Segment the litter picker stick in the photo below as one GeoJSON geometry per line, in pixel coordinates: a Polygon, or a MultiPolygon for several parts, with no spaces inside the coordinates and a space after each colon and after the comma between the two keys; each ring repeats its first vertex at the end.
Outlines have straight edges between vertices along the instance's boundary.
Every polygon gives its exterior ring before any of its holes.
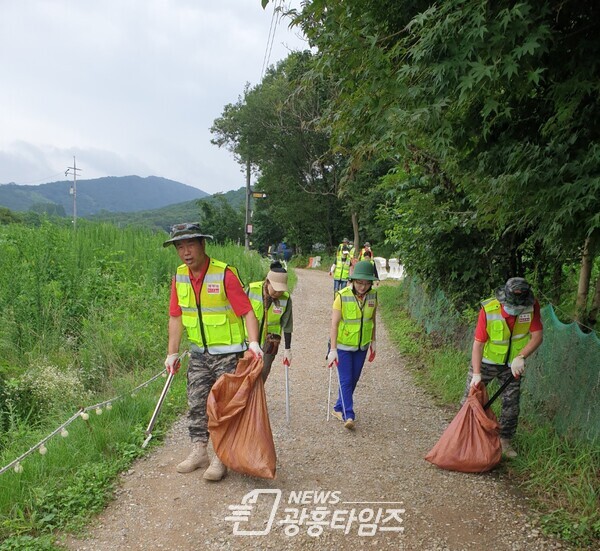
{"type": "Polygon", "coordinates": [[[167,393],[171,385],[174,375],[173,373],[169,373],[163,389],[156,406],[145,433],[146,438],[142,444],[142,448],[146,447],[152,437],[152,432],[157,418],[160,412],[163,403],[167,393]]]}
{"type": "Polygon", "coordinates": [[[496,392],[488,401],[483,407],[484,410],[490,407],[493,403],[507,387],[509,384],[515,380],[514,376],[511,374],[510,376],[496,392]]]}
{"type": "MultiPolygon", "coordinates": [[[[142,448],[146,447],[152,437],[152,431],[156,422],[158,416],[167,393],[171,385],[174,375],[170,373],[168,376],[163,389],[156,406],[145,433],[146,438],[142,444],[142,448]]],[[[182,360],[185,356],[191,354],[186,349],[177,359],[177,363],[178,369],[182,360]]]]}
{"type": "Polygon", "coordinates": [[[343,412],[343,417],[345,421],[346,419],[346,410],[344,400],[343,393],[341,385],[341,380],[339,374],[339,365],[338,361],[335,361],[336,374],[337,376],[339,392],[339,396],[341,397],[343,412]]]}
{"type": "Polygon", "coordinates": [[[330,413],[331,390],[332,380],[332,368],[329,368],[329,386],[328,391],[327,412],[327,421],[329,421],[330,413]]]}
{"type": "Polygon", "coordinates": [[[290,406],[289,383],[289,367],[287,363],[285,363],[285,386],[286,408],[286,420],[288,424],[290,421],[290,406]]]}

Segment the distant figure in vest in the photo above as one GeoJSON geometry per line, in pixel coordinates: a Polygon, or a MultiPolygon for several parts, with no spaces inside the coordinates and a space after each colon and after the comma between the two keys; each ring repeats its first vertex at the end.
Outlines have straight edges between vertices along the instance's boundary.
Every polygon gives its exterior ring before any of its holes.
{"type": "Polygon", "coordinates": [[[370,262],[373,266],[374,274],[377,279],[379,279],[378,277],[378,273],[376,265],[372,257],[372,253],[370,250],[366,250],[368,251],[365,251],[363,260],[366,261],[370,262]]]}
{"type": "Polygon", "coordinates": [[[348,238],[344,238],[337,249],[336,255],[335,266],[333,275],[334,281],[334,293],[342,288],[346,287],[349,277],[352,257],[354,253],[354,249],[350,245],[348,238]]]}
{"type": "Polygon", "coordinates": [[[483,301],[477,324],[472,351],[471,365],[468,374],[466,387],[462,402],[466,400],[470,386],[482,383],[486,385],[495,378],[502,384],[512,375],[516,378],[506,389],[502,395],[502,408],[500,420],[500,436],[503,453],[510,458],[518,456],[511,442],[516,432],[520,408],[520,391],[521,377],[525,370],[525,361],[543,342],[543,330],[540,312],[540,306],[534,295],[528,282],[524,278],[516,277],[508,280],[505,285],[497,289],[494,297],[483,301]]]}
{"type": "Polygon", "coordinates": [[[366,253],[370,253],[371,260],[374,257],[373,252],[371,248],[371,244],[367,241],[368,242],[365,242],[363,247],[361,250],[358,261],[365,260],[365,257],[366,253]]]}
{"type": "Polygon", "coordinates": [[[282,333],[284,340],[283,365],[291,366],[292,359],[291,342],[293,326],[292,299],[288,291],[288,273],[277,260],[270,265],[270,269],[264,281],[253,282],[248,285],[247,294],[258,322],[259,343],[264,353],[262,377],[265,383],[269,374],[280,344],[282,333]]]}
{"type": "MultiPolygon", "coordinates": [[[[179,368],[178,353],[184,327],[190,342],[191,356],[188,366],[187,381],[189,431],[192,447],[189,457],[176,466],[179,473],[188,473],[208,465],[207,443],[209,438],[206,406],[208,394],[216,381],[222,374],[235,372],[238,359],[248,347],[255,356],[262,357],[263,353],[258,342],[258,323],[251,304],[244,290],[236,268],[208,257],[205,251],[205,239],[213,237],[204,233],[198,224],[185,223],[173,226],[170,237],[162,246],[173,244],[182,262],[173,278],[169,311],[168,340],[168,354],[164,364],[168,372],[175,374],[179,368]],[[250,341],[246,346],[244,325],[250,341]]],[[[202,478],[213,481],[221,480],[226,473],[226,469],[216,454],[202,478]]]]}
{"type": "Polygon", "coordinates": [[[338,291],[334,300],[330,333],[330,350],[327,357],[328,369],[337,368],[340,386],[337,402],[334,406],[332,415],[344,423],[345,428],[354,429],[356,419],[353,401],[353,394],[359,380],[368,353],[368,362],[374,361],[376,353],[376,322],[377,292],[371,287],[376,278],[372,264],[367,260],[356,263],[353,273],[350,277],[351,285],[338,291]]]}

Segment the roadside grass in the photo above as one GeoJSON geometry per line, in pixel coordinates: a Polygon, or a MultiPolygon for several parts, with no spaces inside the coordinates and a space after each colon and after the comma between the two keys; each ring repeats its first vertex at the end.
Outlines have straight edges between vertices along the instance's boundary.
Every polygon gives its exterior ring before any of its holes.
{"type": "MultiPolygon", "coordinates": [[[[58,433],[46,443],[47,453],[43,456],[37,451],[22,461],[22,473],[9,471],[1,475],[0,510],[0,540],[6,538],[0,545],[0,550],[15,549],[51,549],[52,534],[58,531],[76,532],[86,525],[93,514],[99,512],[111,498],[120,472],[124,471],[137,458],[143,455],[161,440],[174,419],[186,409],[185,376],[181,374],[174,381],[163,407],[148,448],[143,449],[144,433],[165,381],[161,377],[134,395],[127,394],[114,402],[111,410],[104,408],[99,416],[90,410],[88,420],[77,419],[66,428],[68,435],[65,439],[58,433]]],[[[21,438],[5,448],[0,456],[0,464],[4,465],[36,444],[57,426],[61,425],[70,415],[61,418],[54,416],[45,420],[44,426],[34,432],[30,430],[24,435],[23,427],[15,427],[21,438]]],[[[147,371],[137,373],[135,383],[132,375],[123,376],[115,381],[115,389],[126,392],[138,383],[151,377],[154,373],[147,371]]]]}
{"type": "MultiPolygon", "coordinates": [[[[140,228],[123,228],[83,220],[76,231],[44,220],[38,228],[17,224],[0,227],[0,468],[34,447],[82,407],[123,396],[99,415],[90,410],[88,422],[78,418],[67,427],[68,437],[54,436],[46,442],[47,453],[43,456],[37,450],[22,460],[22,473],[10,470],[0,475],[0,551],[11,549],[56,549],[56,534],[79,530],[110,500],[120,472],[148,450],[141,449],[145,430],[165,381],[160,378],[131,398],[131,390],[161,369],[166,349],[170,281],[180,260],[173,249],[163,249],[164,235],[140,228]]],[[[237,267],[244,283],[263,279],[269,268],[257,253],[246,253],[242,246],[210,244],[207,254],[237,267]]],[[[153,433],[149,449],[159,441],[176,417],[186,409],[184,369],[175,379],[153,433]]],[[[186,349],[185,338],[180,350],[186,349]]]]}
{"type": "MultiPolygon", "coordinates": [[[[540,426],[538,421],[522,415],[516,440],[520,456],[501,466],[531,499],[535,507],[541,514],[541,528],[545,533],[559,538],[578,549],[600,549],[600,444],[589,444],[560,437],[550,426],[540,426]]],[[[465,388],[466,376],[470,359],[468,354],[446,345],[438,345],[409,315],[403,306],[398,284],[381,284],[378,289],[380,314],[393,341],[404,356],[416,382],[427,390],[438,405],[458,412],[460,400],[465,388]]],[[[499,416],[500,404],[498,399],[492,407],[499,416]]],[[[498,387],[495,383],[488,388],[490,397],[498,387]]]]}

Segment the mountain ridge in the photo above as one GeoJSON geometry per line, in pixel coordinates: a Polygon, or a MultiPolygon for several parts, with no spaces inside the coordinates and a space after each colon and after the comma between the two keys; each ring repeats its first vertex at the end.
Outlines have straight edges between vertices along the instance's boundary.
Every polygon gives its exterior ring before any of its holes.
{"type": "MultiPolygon", "coordinates": [[[[78,216],[89,216],[103,212],[135,212],[158,209],[171,205],[208,197],[209,194],[199,189],[170,179],[154,176],[143,177],[132,175],[123,177],[110,176],[86,180],[76,180],[76,206],[78,216]]],[[[73,215],[73,197],[70,193],[73,181],[63,180],[38,185],[0,184],[0,205],[16,211],[38,210],[45,205],[52,206],[55,211],[57,206],[63,208],[66,216],[73,215]]]]}

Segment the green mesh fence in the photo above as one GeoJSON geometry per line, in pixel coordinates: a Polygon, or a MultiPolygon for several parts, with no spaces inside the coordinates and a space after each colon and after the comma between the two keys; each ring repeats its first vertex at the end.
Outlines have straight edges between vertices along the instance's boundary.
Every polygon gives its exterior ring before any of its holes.
{"type": "Polygon", "coordinates": [[[424,287],[420,280],[414,276],[405,278],[402,285],[402,293],[412,318],[420,323],[434,340],[453,344],[463,350],[467,351],[471,349],[474,331],[474,326],[470,328],[441,290],[430,290],[424,287]]]}
{"type": "Polygon", "coordinates": [[[550,420],[558,433],[594,441],[600,437],[600,340],[595,333],[584,334],[576,323],[564,324],[557,318],[551,305],[547,305],[542,308],[542,318],[544,326],[544,342],[535,354],[527,361],[524,388],[525,393],[522,400],[523,411],[541,419],[550,420]]]}
{"type": "MultiPolygon", "coordinates": [[[[523,413],[531,418],[551,423],[559,434],[596,442],[600,436],[600,340],[595,333],[584,334],[576,323],[564,324],[557,318],[551,305],[546,305],[541,310],[544,329],[544,342],[534,355],[527,360],[521,404],[523,413]]],[[[415,277],[405,278],[400,290],[411,317],[422,324],[426,331],[434,340],[451,344],[466,353],[470,351],[473,339],[475,320],[469,323],[454,308],[441,290],[430,291],[415,277]]]]}

